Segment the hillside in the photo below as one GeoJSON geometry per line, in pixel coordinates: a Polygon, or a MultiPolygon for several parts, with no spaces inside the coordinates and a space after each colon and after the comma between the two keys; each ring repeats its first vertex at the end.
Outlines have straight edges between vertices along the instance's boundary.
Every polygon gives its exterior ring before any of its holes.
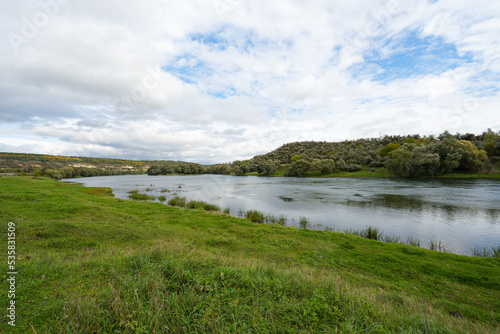
{"type": "Polygon", "coordinates": [[[359,173],[352,175],[372,176],[384,176],[415,177],[419,176],[430,177],[445,175],[450,173],[469,174],[487,173],[498,174],[498,163],[500,159],[500,132],[489,131],[476,135],[470,133],[453,135],[447,132],[436,136],[409,135],[405,136],[384,136],[377,138],[367,138],[337,142],[319,142],[311,141],[287,143],[270,152],[245,161],[235,161],[231,164],[212,166],[206,172],[218,174],[227,174],[242,175],[253,173],[261,175],[288,176],[327,176],[345,175],[345,173],[359,173]]]}
{"type": "Polygon", "coordinates": [[[200,165],[185,162],[173,161],[128,160],[101,158],[79,157],[71,157],[36,154],[14,153],[0,153],[0,173],[8,173],[31,174],[38,176],[47,176],[56,179],[78,177],[130,174],[145,174],[148,169],[154,165],[165,165],[167,164],[176,168],[183,168],[186,166],[198,166],[200,165]]]}

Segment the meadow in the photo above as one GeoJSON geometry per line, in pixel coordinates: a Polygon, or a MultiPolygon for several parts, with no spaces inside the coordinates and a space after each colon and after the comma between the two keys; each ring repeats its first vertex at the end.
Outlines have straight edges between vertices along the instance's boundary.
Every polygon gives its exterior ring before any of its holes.
{"type": "MultiPolygon", "coordinates": [[[[500,301],[500,259],[462,256],[396,243],[385,243],[343,233],[292,228],[276,224],[257,224],[252,221],[209,210],[197,203],[191,205],[192,209],[174,207],[159,203],[116,199],[108,188],[87,188],[46,178],[28,177],[0,177],[0,216],[2,220],[2,273],[7,272],[7,222],[14,222],[16,227],[17,274],[16,287],[16,328],[9,326],[5,316],[0,325],[0,332],[41,333],[312,333],[320,332],[361,333],[498,333],[500,301]]],[[[6,275],[2,275],[4,290],[0,295],[2,305],[8,305],[6,275]]]]}

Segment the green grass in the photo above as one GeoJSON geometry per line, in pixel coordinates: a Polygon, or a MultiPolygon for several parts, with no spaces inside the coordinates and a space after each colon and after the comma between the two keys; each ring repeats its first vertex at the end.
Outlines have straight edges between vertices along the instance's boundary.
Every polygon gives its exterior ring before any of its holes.
{"type": "MultiPolygon", "coordinates": [[[[396,243],[383,243],[346,234],[255,223],[216,212],[183,209],[152,202],[133,201],[114,198],[107,192],[46,179],[23,177],[0,177],[0,216],[2,223],[2,244],[7,245],[7,221],[15,222],[17,252],[16,329],[11,328],[4,319],[0,324],[0,332],[13,333],[313,333],[323,332],[362,333],[498,333],[500,301],[500,259],[459,256],[396,243]]],[[[6,245],[0,249],[4,256],[0,266],[6,273],[6,245]]],[[[5,290],[0,295],[0,303],[5,306],[9,301],[5,290]]]]}

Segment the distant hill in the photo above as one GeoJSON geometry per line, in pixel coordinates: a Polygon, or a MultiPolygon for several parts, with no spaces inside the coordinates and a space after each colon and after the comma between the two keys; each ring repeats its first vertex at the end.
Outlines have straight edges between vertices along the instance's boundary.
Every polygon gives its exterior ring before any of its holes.
{"type": "Polygon", "coordinates": [[[65,178],[96,176],[130,174],[145,174],[148,169],[152,166],[169,164],[171,166],[199,165],[183,162],[142,160],[144,161],[102,158],[76,157],[58,156],[42,154],[10,153],[0,153],[0,173],[17,173],[24,174],[31,173],[35,175],[42,175],[51,177],[56,179],[65,178]]]}

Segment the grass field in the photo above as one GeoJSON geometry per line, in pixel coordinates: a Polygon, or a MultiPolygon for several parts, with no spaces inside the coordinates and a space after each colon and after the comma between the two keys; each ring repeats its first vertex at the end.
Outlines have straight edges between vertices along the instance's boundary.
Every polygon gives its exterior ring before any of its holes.
{"type": "MultiPolygon", "coordinates": [[[[88,188],[47,179],[28,177],[0,177],[0,215],[2,222],[2,273],[7,273],[7,222],[14,222],[16,227],[16,328],[11,327],[6,316],[0,323],[0,333],[315,333],[498,333],[500,301],[500,259],[469,257],[433,251],[400,244],[384,243],[335,232],[306,230],[274,225],[260,224],[219,213],[173,207],[158,203],[115,199],[107,188],[88,188]]],[[[5,313],[9,302],[7,276],[2,274],[4,291],[0,294],[5,313]]]]}

